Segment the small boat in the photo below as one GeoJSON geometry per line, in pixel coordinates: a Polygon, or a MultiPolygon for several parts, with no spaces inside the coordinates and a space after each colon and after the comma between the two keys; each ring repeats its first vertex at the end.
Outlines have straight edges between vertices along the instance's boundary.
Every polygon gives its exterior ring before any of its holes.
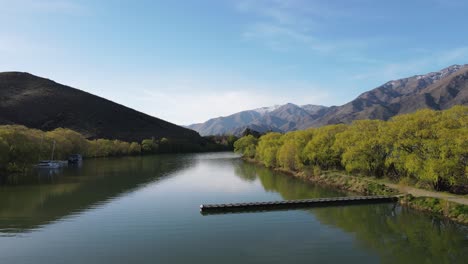
{"type": "Polygon", "coordinates": [[[79,154],[73,154],[71,155],[70,155],[68,159],[68,163],[73,164],[77,164],[82,162],[82,156],[79,154]]]}
{"type": "Polygon", "coordinates": [[[43,160],[45,161],[40,161],[39,163],[34,166],[37,168],[50,168],[52,169],[56,168],[60,168],[62,163],[55,161],[43,160]]]}
{"type": "MultiPolygon", "coordinates": [[[[56,143],[54,140],[53,145],[51,157],[51,160],[43,160],[34,166],[35,168],[39,168],[54,169],[62,167],[63,163],[62,161],[53,160],[55,148],[56,143]]],[[[66,164],[66,161],[65,162],[66,164]]]]}

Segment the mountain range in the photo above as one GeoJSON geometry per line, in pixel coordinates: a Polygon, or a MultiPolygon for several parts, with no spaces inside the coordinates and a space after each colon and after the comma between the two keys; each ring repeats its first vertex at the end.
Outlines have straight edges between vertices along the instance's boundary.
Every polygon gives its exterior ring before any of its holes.
{"type": "Polygon", "coordinates": [[[48,79],[21,72],[2,72],[0,76],[0,124],[18,124],[43,130],[51,130],[61,127],[75,130],[83,134],[88,138],[97,138],[118,139],[128,141],[139,141],[149,138],[160,138],[164,137],[192,142],[202,142],[200,135],[194,131],[145,114],[108,100],[74,88],[60,84],[48,79]]]}
{"type": "Polygon", "coordinates": [[[213,118],[203,123],[193,124],[186,127],[199,132],[202,136],[228,134],[241,135],[244,130],[248,128],[263,133],[269,131],[284,132],[322,126],[330,124],[350,123],[354,120],[363,119],[376,119],[387,120],[396,115],[408,113],[425,108],[440,110],[447,109],[455,105],[468,105],[468,65],[453,65],[439,71],[391,81],[360,95],[355,99],[341,106],[297,105],[290,103],[244,111],[224,117],[213,118]]]}

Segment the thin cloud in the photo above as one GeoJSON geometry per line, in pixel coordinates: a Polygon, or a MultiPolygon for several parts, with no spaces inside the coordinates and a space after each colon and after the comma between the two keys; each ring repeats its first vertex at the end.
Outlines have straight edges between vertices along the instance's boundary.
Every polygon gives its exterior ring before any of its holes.
{"type": "Polygon", "coordinates": [[[32,38],[26,34],[16,33],[11,34],[7,33],[0,35],[0,56],[3,60],[0,60],[0,71],[9,71],[14,70],[25,71],[30,69],[30,66],[35,65],[42,64],[41,61],[49,55],[47,54],[55,54],[56,57],[61,51],[61,49],[52,43],[47,43],[43,42],[39,39],[32,38]]]}
{"type": "Polygon", "coordinates": [[[305,26],[309,27],[314,23],[314,19],[331,18],[329,19],[348,16],[348,13],[334,8],[330,8],[326,5],[321,4],[320,1],[304,0],[243,0],[236,2],[236,9],[240,12],[254,14],[266,19],[282,24],[292,24],[305,26]]]}
{"type": "Polygon", "coordinates": [[[253,15],[253,19],[245,25],[243,33],[241,34],[244,39],[251,41],[257,41],[276,51],[289,51],[301,48],[321,54],[328,55],[332,53],[341,57],[346,56],[352,51],[352,53],[358,53],[371,45],[374,45],[388,42],[388,38],[379,37],[352,39],[347,38],[341,39],[328,39],[324,38],[319,34],[327,28],[330,21],[345,18],[349,19],[350,13],[343,9],[329,7],[318,1],[288,0],[284,1],[246,0],[236,2],[236,9],[239,13],[244,14],[253,15]]]}
{"type": "Polygon", "coordinates": [[[248,80],[218,79],[214,81],[207,77],[197,76],[194,80],[186,76],[182,82],[178,79],[152,80],[147,85],[141,84],[142,88],[140,94],[129,98],[115,98],[115,100],[154,116],[182,125],[203,122],[214,117],[230,115],[241,111],[290,102],[300,104],[318,104],[329,98],[326,90],[308,82],[292,81],[285,81],[278,83],[258,83],[248,80]]]}
{"type": "Polygon", "coordinates": [[[46,77],[58,82],[89,92],[153,116],[181,125],[187,125],[199,122],[204,122],[209,119],[220,116],[226,116],[240,111],[279,104],[291,103],[300,104],[327,104],[330,100],[329,89],[307,80],[256,80],[230,72],[199,69],[180,69],[175,72],[157,68],[129,73],[115,73],[97,69],[87,72],[86,79],[82,73],[77,75],[75,71],[68,68],[62,72],[59,68],[49,73],[41,71],[32,71],[33,74],[46,77]]]}
{"type": "Polygon", "coordinates": [[[286,96],[263,93],[258,93],[254,91],[241,90],[233,91],[221,91],[181,93],[176,91],[172,92],[162,92],[155,90],[145,90],[142,95],[135,99],[141,110],[147,113],[181,125],[204,122],[211,118],[230,115],[234,113],[246,110],[258,108],[264,106],[269,106],[291,102],[302,104],[314,103],[318,104],[326,95],[325,93],[311,93],[312,95],[294,95],[286,96]],[[298,102],[297,98],[301,98],[298,102]]]}
{"type": "Polygon", "coordinates": [[[289,46],[290,47],[296,44],[306,45],[311,49],[315,51],[322,52],[328,52],[334,49],[334,45],[325,44],[321,43],[309,35],[301,32],[296,31],[288,27],[276,25],[262,23],[258,23],[253,25],[242,34],[245,39],[259,39],[266,42],[272,49],[285,50],[289,50],[289,46]]]}
{"type": "Polygon", "coordinates": [[[245,30],[242,35],[246,40],[258,40],[263,41],[266,45],[275,50],[279,50],[284,51],[297,44],[305,45],[314,50],[320,52],[325,52],[331,49],[329,46],[319,43],[310,33],[311,28],[315,27],[314,23],[310,18],[310,14],[300,12],[305,8],[299,8],[303,5],[301,1],[245,1],[246,0],[237,2],[236,9],[241,13],[256,15],[256,21],[247,25],[245,30]]]}
{"type": "Polygon", "coordinates": [[[4,0],[0,0],[0,13],[7,15],[30,14],[52,14],[75,15],[85,15],[88,11],[84,5],[76,1],[68,0],[44,0],[40,1],[30,0],[18,0],[12,1],[4,0]]]}
{"type": "Polygon", "coordinates": [[[428,54],[417,58],[401,62],[388,63],[374,69],[374,70],[364,73],[360,73],[353,76],[352,79],[357,80],[376,79],[380,79],[384,78],[388,80],[398,79],[417,74],[422,74],[421,69],[433,68],[436,66],[441,68],[446,67],[452,64],[461,64],[468,63],[468,46],[463,46],[440,52],[428,54]]]}
{"type": "Polygon", "coordinates": [[[25,41],[15,36],[8,36],[2,35],[4,36],[0,36],[0,54],[10,54],[14,53],[19,50],[24,50],[25,45],[25,41]]]}

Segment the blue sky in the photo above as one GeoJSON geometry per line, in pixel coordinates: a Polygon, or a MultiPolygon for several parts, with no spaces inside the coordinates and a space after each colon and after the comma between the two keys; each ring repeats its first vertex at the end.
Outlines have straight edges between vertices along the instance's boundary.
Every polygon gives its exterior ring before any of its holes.
{"type": "Polygon", "coordinates": [[[20,0],[10,1],[0,0],[0,71],[25,71],[102,96],[135,109],[178,124],[190,124],[243,110],[283,103],[337,105],[348,102],[360,94],[390,80],[435,71],[453,64],[468,64],[468,35],[465,28],[468,23],[468,2],[461,0],[390,1],[358,0],[327,1],[317,0],[212,0],[158,1],[20,0]]]}

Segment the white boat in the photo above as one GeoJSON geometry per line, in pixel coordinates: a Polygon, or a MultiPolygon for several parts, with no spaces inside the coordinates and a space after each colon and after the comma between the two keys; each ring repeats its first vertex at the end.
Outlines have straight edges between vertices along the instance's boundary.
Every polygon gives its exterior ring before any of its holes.
{"type": "MultiPolygon", "coordinates": [[[[55,148],[56,143],[54,140],[53,145],[51,157],[51,160],[45,160],[41,161],[33,167],[38,168],[44,168],[53,169],[62,167],[64,163],[63,161],[59,161],[53,160],[55,148]]],[[[65,161],[66,163],[68,162],[66,161],[65,161]]]]}
{"type": "Polygon", "coordinates": [[[61,163],[57,161],[53,161],[45,160],[40,162],[34,166],[37,168],[59,168],[61,167],[61,163]]]}

